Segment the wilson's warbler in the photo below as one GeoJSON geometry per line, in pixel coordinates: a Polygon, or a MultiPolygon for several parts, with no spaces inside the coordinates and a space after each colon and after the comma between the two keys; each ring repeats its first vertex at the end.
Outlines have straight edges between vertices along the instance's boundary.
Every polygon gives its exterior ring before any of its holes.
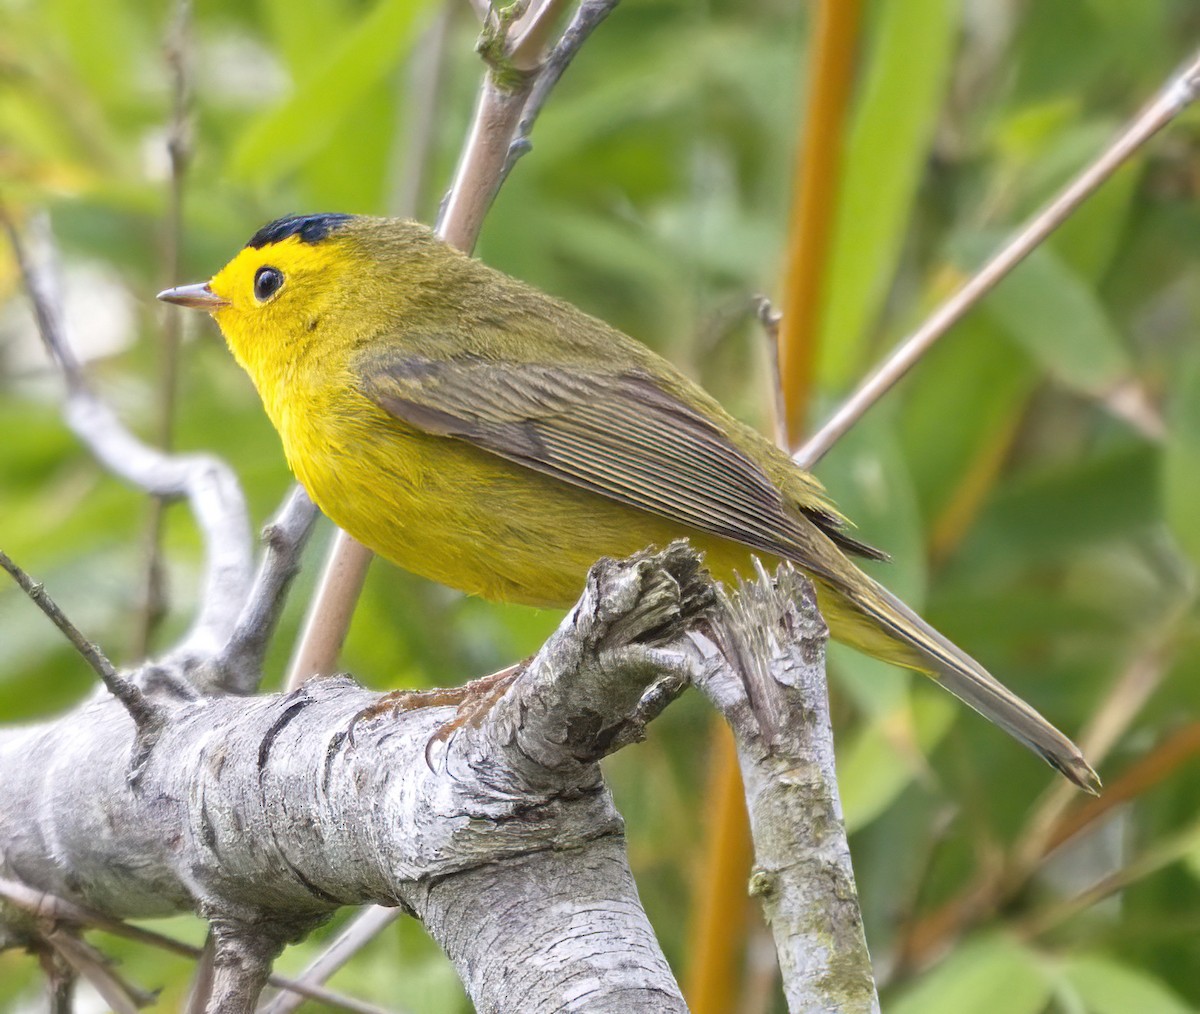
{"type": "Polygon", "coordinates": [[[283,218],[264,227],[209,283],[169,289],[159,298],[212,313],[238,362],[248,371],[280,436],[291,468],[326,515],[369,548],[406,569],[484,598],[562,607],[576,600],[589,567],[602,555],[620,557],[685,535],[702,550],[715,577],[751,572],[750,556],[794,561],[813,581],[832,636],[875,656],[928,675],[1040,755],[1077,785],[1093,791],[1099,781],[1074,744],[848,559],[847,554],[878,558],[884,555],[851,537],[819,482],[648,348],[594,318],[443,244],[427,227],[409,221],[323,214],[283,218]]]}

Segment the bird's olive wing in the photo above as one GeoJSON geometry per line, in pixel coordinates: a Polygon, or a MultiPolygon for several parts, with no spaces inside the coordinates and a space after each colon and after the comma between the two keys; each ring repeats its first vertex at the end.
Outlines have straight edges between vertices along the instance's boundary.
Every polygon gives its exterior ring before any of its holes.
{"type": "Polygon", "coordinates": [[[812,571],[815,560],[826,555],[817,527],[849,550],[879,554],[837,531],[838,519],[820,504],[788,510],[771,479],[711,420],[662,389],[649,375],[635,371],[612,374],[582,373],[547,366],[460,357],[446,363],[415,356],[370,357],[360,364],[362,391],[394,417],[428,433],[461,439],[502,457],[584,489],[774,555],[800,560],[812,571]]]}

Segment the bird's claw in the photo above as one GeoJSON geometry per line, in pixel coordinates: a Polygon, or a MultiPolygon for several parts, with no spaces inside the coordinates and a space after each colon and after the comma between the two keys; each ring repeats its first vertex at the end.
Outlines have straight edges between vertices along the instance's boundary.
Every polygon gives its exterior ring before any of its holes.
{"type": "Polygon", "coordinates": [[[390,713],[394,719],[403,713],[421,708],[454,706],[457,710],[455,716],[438,727],[426,743],[424,754],[427,766],[434,771],[431,752],[434,743],[446,743],[455,732],[465,725],[478,728],[485,716],[506,692],[528,663],[528,659],[459,687],[420,691],[404,690],[384,694],[373,704],[361,710],[352,718],[345,737],[352,748],[355,744],[354,733],[358,724],[390,713]]]}

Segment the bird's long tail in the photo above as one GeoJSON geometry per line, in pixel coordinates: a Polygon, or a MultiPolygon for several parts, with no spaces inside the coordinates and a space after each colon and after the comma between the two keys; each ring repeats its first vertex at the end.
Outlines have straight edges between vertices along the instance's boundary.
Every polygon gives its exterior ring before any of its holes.
{"type": "Polygon", "coordinates": [[[982,666],[933,629],[910,608],[877,583],[860,573],[853,589],[837,588],[818,580],[818,601],[834,637],[886,660],[925,673],[972,708],[1035,752],[1079,787],[1095,795],[1101,782],[1076,745],[1030,706],[989,674],[982,666]]]}

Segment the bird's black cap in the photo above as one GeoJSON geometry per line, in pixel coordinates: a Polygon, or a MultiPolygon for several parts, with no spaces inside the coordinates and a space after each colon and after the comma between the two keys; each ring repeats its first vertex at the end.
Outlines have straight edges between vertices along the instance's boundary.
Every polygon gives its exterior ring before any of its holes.
{"type": "Polygon", "coordinates": [[[352,215],[341,213],[321,213],[316,214],[284,216],[266,225],[253,235],[246,245],[257,249],[269,244],[281,241],[291,236],[296,236],[304,243],[315,244],[325,239],[330,232],[351,219],[352,215]]]}

